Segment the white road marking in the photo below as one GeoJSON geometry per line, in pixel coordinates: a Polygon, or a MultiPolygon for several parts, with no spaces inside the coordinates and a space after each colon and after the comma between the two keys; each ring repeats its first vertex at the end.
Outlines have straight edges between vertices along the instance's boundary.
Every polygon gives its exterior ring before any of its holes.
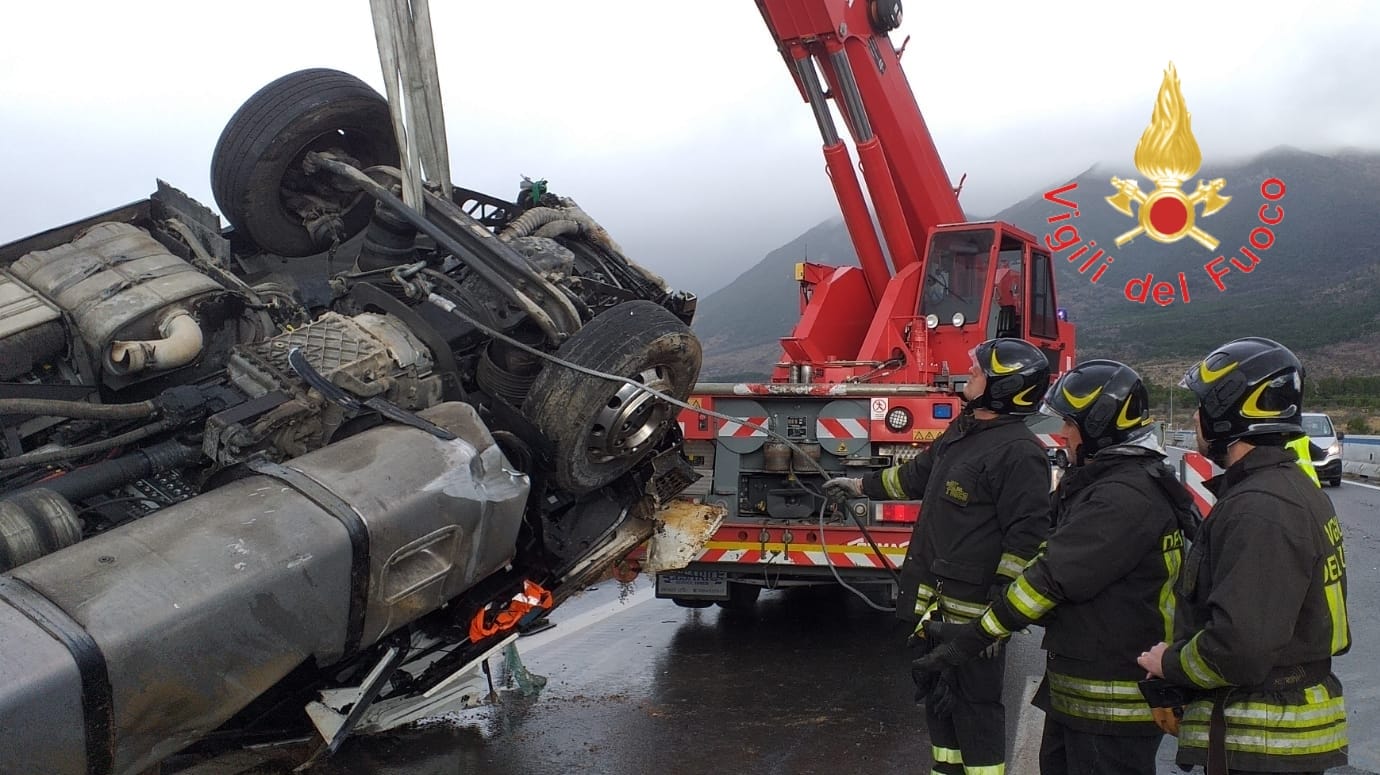
{"type": "Polygon", "coordinates": [[[554,628],[518,640],[516,644],[520,653],[525,655],[533,653],[561,639],[572,635],[609,618],[655,598],[654,586],[648,584],[621,600],[616,599],[567,620],[557,620],[554,628]]]}

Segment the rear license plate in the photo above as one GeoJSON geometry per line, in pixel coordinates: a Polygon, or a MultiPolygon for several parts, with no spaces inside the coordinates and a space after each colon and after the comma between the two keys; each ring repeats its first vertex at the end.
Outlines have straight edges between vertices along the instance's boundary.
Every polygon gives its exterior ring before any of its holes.
{"type": "Polygon", "coordinates": [[[663,572],[656,575],[656,596],[661,597],[675,597],[709,599],[728,599],[728,584],[727,573],[723,571],[690,571],[663,572]]]}

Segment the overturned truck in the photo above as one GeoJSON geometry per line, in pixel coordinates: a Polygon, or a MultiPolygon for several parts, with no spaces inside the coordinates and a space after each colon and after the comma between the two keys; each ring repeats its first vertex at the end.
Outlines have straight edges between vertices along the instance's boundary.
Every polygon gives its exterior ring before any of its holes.
{"type": "Polygon", "coordinates": [[[398,154],[386,101],[361,81],[334,70],[306,70],[280,78],[253,95],[229,121],[213,154],[212,189],[229,228],[210,210],[162,181],[149,199],[0,247],[0,773],[138,773],[174,754],[317,731],[327,752],[353,730],[389,728],[475,699],[462,674],[512,636],[522,616],[560,603],[668,520],[712,521],[711,511],[673,500],[696,476],[685,459],[670,399],[685,400],[699,372],[701,349],[689,329],[696,301],[639,266],[575,202],[528,184],[513,202],[463,189],[427,191],[416,208],[399,199],[398,154]]]}

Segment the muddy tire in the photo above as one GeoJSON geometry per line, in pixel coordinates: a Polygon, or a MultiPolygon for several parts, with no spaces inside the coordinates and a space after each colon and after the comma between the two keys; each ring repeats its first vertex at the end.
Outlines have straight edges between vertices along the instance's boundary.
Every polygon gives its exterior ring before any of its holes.
{"type": "Polygon", "coordinates": [[[308,151],[331,151],[348,158],[361,168],[376,165],[398,165],[399,155],[386,100],[365,83],[348,73],[327,69],[309,69],[288,74],[264,86],[237,110],[221,133],[212,157],[211,180],[213,195],[227,221],[266,252],[290,258],[311,255],[327,249],[336,238],[347,239],[365,228],[373,208],[373,199],[328,173],[306,174],[301,164],[308,151]],[[307,230],[300,211],[305,201],[313,201],[338,214],[339,230],[333,234],[307,230]]]}
{"type": "MultiPolygon", "coordinates": [[[[602,487],[632,469],[652,450],[678,414],[678,409],[629,385],[584,374],[549,362],[537,376],[523,406],[524,413],[548,439],[553,449],[553,482],[561,488],[578,495],[602,487]]],[[[701,346],[688,327],[662,307],[646,300],[622,303],[592,319],[561,346],[556,355],[579,366],[632,379],[683,401],[692,389],[701,364],[701,346]]]]}

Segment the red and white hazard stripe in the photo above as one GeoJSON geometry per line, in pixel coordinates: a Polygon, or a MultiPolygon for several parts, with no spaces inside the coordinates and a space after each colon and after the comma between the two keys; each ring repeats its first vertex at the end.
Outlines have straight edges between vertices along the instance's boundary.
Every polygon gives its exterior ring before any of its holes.
{"type": "Polygon", "coordinates": [[[1067,439],[1061,435],[1051,434],[1036,434],[1038,441],[1047,448],[1063,448],[1067,446],[1067,439]]]}
{"type": "MultiPolygon", "coordinates": [[[[712,543],[694,559],[694,561],[712,563],[817,566],[831,565],[847,568],[882,568],[882,564],[869,546],[829,545],[827,555],[817,543],[811,549],[749,548],[717,547],[712,543]]],[[[885,546],[880,548],[892,568],[899,568],[904,560],[906,547],[885,546]]]]}
{"type": "Polygon", "coordinates": [[[1181,470],[1182,482],[1189,491],[1193,498],[1196,505],[1203,514],[1207,515],[1215,501],[1215,496],[1205,487],[1205,481],[1216,475],[1217,471],[1213,463],[1204,456],[1195,452],[1186,452],[1183,456],[1183,464],[1181,470]]]}
{"type": "Polygon", "coordinates": [[[748,417],[744,418],[736,418],[741,422],[726,421],[718,428],[718,436],[723,437],[743,438],[754,437],[762,437],[767,435],[766,431],[751,427],[742,423],[748,423],[765,428],[767,423],[767,417],[748,417]]]}
{"type": "Polygon", "coordinates": [[[862,439],[870,438],[867,422],[860,418],[817,418],[816,435],[819,440],[839,440],[862,439]]]}

